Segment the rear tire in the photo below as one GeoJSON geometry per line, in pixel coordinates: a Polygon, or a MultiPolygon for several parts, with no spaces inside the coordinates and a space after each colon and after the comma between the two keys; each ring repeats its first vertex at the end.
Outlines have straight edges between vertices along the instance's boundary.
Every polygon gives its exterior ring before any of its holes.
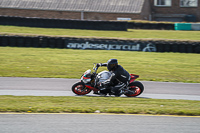
{"type": "Polygon", "coordinates": [[[144,91],[144,87],[142,83],[138,81],[135,81],[129,84],[129,90],[135,93],[132,94],[128,93],[124,94],[128,97],[134,97],[138,96],[144,91]]]}
{"type": "Polygon", "coordinates": [[[78,82],[76,83],[72,86],[72,90],[75,94],[80,95],[85,95],[91,92],[91,90],[89,88],[85,87],[85,86],[82,82],[78,82]]]}

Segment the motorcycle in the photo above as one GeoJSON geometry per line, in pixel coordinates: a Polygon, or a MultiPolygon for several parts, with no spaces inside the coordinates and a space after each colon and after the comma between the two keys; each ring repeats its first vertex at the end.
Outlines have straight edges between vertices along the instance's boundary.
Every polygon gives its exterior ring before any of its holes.
{"type": "MultiPolygon", "coordinates": [[[[103,87],[99,84],[107,80],[111,76],[111,72],[107,71],[103,71],[99,73],[97,73],[98,67],[94,62],[94,66],[93,68],[94,72],[93,73],[90,69],[86,71],[85,72],[81,77],[81,81],[80,81],[76,83],[72,86],[72,90],[75,94],[80,95],[84,95],[88,94],[92,91],[95,93],[93,94],[101,95],[102,90],[108,89],[106,88],[101,88],[103,87]]],[[[139,78],[139,75],[131,74],[130,73],[131,78],[128,86],[121,89],[122,94],[126,95],[128,97],[134,97],[138,96],[144,91],[144,87],[142,83],[138,81],[135,81],[135,79],[139,78]]],[[[103,93],[106,95],[107,95],[107,93],[103,93]]],[[[109,95],[112,95],[110,92],[109,95]]]]}

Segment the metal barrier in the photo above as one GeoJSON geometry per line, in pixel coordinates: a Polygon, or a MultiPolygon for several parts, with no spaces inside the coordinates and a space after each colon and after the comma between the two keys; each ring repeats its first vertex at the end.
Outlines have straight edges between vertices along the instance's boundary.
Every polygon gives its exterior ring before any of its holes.
{"type": "Polygon", "coordinates": [[[200,23],[175,23],[175,30],[192,30],[199,31],[200,29],[200,23]]]}
{"type": "Polygon", "coordinates": [[[174,30],[174,24],[160,23],[144,23],[132,22],[128,22],[128,28],[131,29],[150,29],[165,30],[174,30]]]}
{"type": "Polygon", "coordinates": [[[21,47],[26,47],[47,48],[60,48],[81,49],[92,49],[111,50],[115,50],[134,51],[155,52],[170,52],[191,53],[200,53],[200,42],[188,41],[161,41],[144,40],[146,41],[140,40],[131,40],[109,39],[105,39],[83,38],[61,37],[34,36],[16,36],[0,35],[0,46],[21,47]]]}
{"type": "Polygon", "coordinates": [[[123,31],[127,31],[127,22],[113,21],[100,21],[78,20],[60,19],[54,19],[36,18],[17,17],[4,16],[0,16],[0,25],[7,25],[22,26],[33,27],[52,28],[62,28],[75,29],[79,29],[98,30],[106,30],[123,31]]]}

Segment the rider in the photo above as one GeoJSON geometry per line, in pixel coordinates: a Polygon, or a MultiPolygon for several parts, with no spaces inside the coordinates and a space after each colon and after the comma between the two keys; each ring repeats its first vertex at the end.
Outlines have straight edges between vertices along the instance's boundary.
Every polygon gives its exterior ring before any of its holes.
{"type": "Polygon", "coordinates": [[[102,66],[107,66],[107,68],[111,73],[111,77],[107,80],[101,83],[100,86],[107,87],[105,88],[110,88],[111,90],[111,94],[114,94],[116,96],[120,96],[122,94],[122,90],[121,89],[127,86],[128,86],[130,79],[130,74],[120,65],[118,65],[118,63],[117,59],[111,59],[106,63],[99,63],[98,62],[97,67],[102,66]]]}

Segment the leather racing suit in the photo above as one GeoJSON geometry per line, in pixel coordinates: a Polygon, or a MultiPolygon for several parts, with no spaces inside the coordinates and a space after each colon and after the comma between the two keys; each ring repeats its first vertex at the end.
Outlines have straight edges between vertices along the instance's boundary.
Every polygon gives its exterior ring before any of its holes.
{"type": "MultiPolygon", "coordinates": [[[[130,79],[130,75],[121,65],[117,65],[117,66],[114,70],[110,71],[111,73],[111,77],[105,81],[103,82],[102,83],[103,87],[104,86],[110,87],[111,91],[111,93],[117,96],[118,96],[122,95],[119,93],[121,93],[121,89],[128,86],[130,79]]],[[[107,66],[107,63],[103,63],[103,64],[100,65],[102,66],[107,66]]]]}

